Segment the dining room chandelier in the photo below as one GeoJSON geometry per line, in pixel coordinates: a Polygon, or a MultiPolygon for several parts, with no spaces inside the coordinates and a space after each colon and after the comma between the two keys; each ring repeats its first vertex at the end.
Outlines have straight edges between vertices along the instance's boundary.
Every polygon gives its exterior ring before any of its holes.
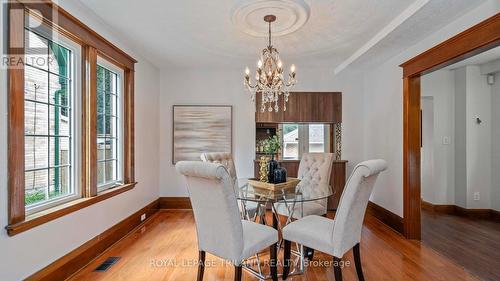
{"type": "Polygon", "coordinates": [[[250,77],[250,70],[246,66],[244,83],[251,94],[252,101],[255,101],[256,93],[261,93],[261,101],[260,110],[263,112],[267,111],[272,112],[272,111],[279,112],[280,95],[282,96],[283,106],[283,111],[286,111],[286,107],[291,89],[296,83],[295,65],[291,65],[287,80],[285,82],[284,75],[283,64],[279,57],[279,53],[277,49],[272,46],[271,27],[271,23],[277,20],[275,15],[266,15],[263,20],[269,24],[269,31],[268,46],[262,50],[261,58],[257,61],[257,67],[255,77],[255,84],[252,84],[250,77]]]}

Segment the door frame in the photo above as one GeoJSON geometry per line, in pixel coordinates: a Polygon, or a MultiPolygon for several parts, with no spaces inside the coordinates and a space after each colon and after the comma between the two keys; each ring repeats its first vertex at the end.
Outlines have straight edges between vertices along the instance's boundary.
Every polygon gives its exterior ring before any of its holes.
{"type": "Polygon", "coordinates": [[[420,163],[420,136],[421,132],[420,113],[420,102],[421,94],[420,77],[426,74],[470,57],[500,45],[500,12],[493,16],[447,40],[420,54],[400,65],[403,69],[403,199],[404,207],[403,214],[404,234],[407,239],[421,240],[421,189],[420,174],[421,170],[420,163]]]}

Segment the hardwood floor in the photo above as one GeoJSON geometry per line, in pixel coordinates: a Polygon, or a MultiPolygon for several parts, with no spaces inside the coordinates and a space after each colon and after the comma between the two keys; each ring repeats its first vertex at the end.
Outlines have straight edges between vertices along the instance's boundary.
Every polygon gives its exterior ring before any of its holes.
{"type": "Polygon", "coordinates": [[[462,266],[473,274],[484,280],[500,280],[500,222],[496,222],[491,220],[475,219],[453,215],[440,213],[436,213],[426,210],[422,210],[422,240],[424,244],[434,249],[451,260],[462,266]]]}
{"type": "MultiPolygon", "coordinates": [[[[153,215],[150,219],[142,228],[138,229],[122,240],[75,275],[71,280],[196,280],[197,266],[188,263],[198,260],[198,253],[194,220],[190,210],[163,210],[153,215]],[[106,272],[92,272],[95,268],[110,256],[118,256],[122,258],[106,272]]],[[[478,280],[463,269],[419,242],[407,240],[391,229],[373,217],[367,216],[362,234],[361,253],[365,280],[478,280]]],[[[222,264],[221,260],[207,253],[206,261],[205,280],[232,280],[234,271],[232,266],[222,264]]],[[[310,280],[315,281],[334,280],[333,273],[333,267],[325,266],[308,267],[305,274],[300,276],[290,276],[287,280],[310,280]]],[[[357,280],[352,251],[349,251],[343,259],[351,263],[343,269],[344,280],[357,280]]],[[[316,252],[314,259],[316,263],[323,261],[331,261],[332,257],[316,252]]],[[[257,280],[244,271],[242,280],[257,280]]]]}

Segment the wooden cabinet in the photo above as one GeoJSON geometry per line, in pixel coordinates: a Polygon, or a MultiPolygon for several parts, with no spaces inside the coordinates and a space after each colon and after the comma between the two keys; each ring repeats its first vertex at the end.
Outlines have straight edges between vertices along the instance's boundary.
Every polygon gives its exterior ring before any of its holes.
{"type": "MultiPolygon", "coordinates": [[[[331,173],[330,184],[335,194],[329,198],[328,203],[328,210],[334,210],[338,207],[339,201],[345,185],[346,177],[346,167],[347,161],[343,160],[334,160],[331,173]]],[[[282,160],[278,161],[280,165],[286,169],[289,177],[297,177],[298,169],[300,160],[282,160]]],[[[254,177],[257,178],[260,176],[258,175],[260,166],[258,161],[254,161],[254,177]]]]}
{"type": "Polygon", "coordinates": [[[260,94],[257,95],[256,100],[257,109],[255,114],[256,122],[261,123],[276,123],[289,122],[302,123],[306,122],[317,123],[342,123],[342,94],[339,92],[291,92],[289,98],[287,105],[287,110],[283,111],[283,105],[280,104],[280,112],[267,112],[269,111],[261,112],[260,108],[261,102],[260,94]]]}
{"type": "Polygon", "coordinates": [[[268,110],[268,106],[267,105],[264,111],[261,110],[261,96],[259,92],[256,96],[256,100],[255,104],[256,106],[256,110],[255,115],[257,124],[258,123],[276,123],[280,122],[275,120],[278,120],[283,119],[283,115],[282,104],[280,104],[280,108],[279,112],[275,112],[273,107],[273,111],[269,112],[268,110]]]}

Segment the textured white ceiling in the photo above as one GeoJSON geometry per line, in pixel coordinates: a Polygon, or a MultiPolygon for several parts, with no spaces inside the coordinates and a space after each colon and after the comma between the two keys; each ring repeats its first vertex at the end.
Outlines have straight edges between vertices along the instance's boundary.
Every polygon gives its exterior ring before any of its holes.
{"type": "MultiPolygon", "coordinates": [[[[160,68],[176,66],[185,67],[202,67],[207,66],[216,67],[242,66],[255,63],[261,49],[266,45],[266,39],[253,36],[246,33],[233,23],[232,12],[239,1],[231,0],[188,0],[176,1],[154,0],[79,0],[86,6],[96,13],[112,28],[125,35],[149,60],[160,68]]],[[[274,39],[274,44],[278,49],[285,64],[296,63],[299,69],[303,66],[326,66],[334,68],[351,55],[416,0],[303,0],[310,8],[309,18],[301,28],[294,32],[274,39]]],[[[431,17],[425,15],[427,30],[419,35],[433,31],[432,23],[440,18],[444,21],[454,17],[468,8],[478,5],[483,0],[430,0],[443,6],[452,5],[451,9],[439,10],[439,16],[431,17]]],[[[394,48],[394,43],[400,47],[419,38],[411,36],[394,37],[389,44],[394,48]]],[[[269,0],[273,1],[290,1],[288,0],[269,0]]],[[[416,30],[404,30],[410,32],[416,30]]]]}

